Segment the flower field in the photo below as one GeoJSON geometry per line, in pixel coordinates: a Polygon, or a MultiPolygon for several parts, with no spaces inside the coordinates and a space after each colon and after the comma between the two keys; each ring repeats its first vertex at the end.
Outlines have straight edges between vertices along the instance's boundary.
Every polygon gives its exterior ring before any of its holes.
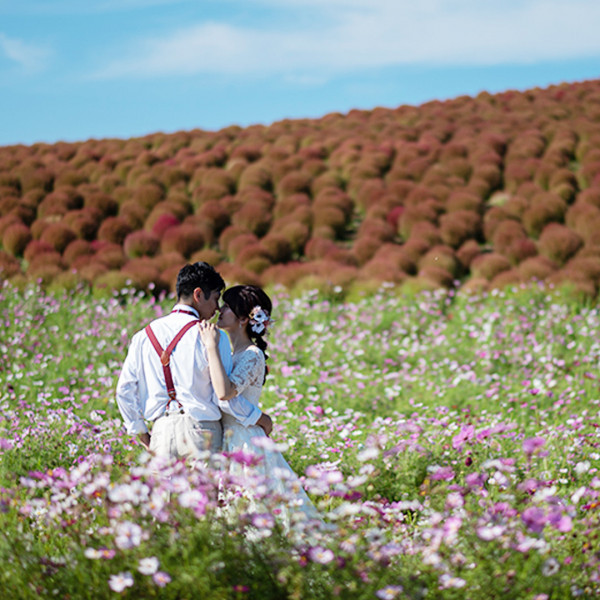
{"type": "Polygon", "coordinates": [[[260,477],[224,475],[229,461],[252,465],[252,456],[237,454],[193,467],[158,462],[124,435],[112,394],[130,335],[173,304],[172,297],[148,298],[128,289],[101,299],[84,290],[53,295],[31,286],[19,292],[6,282],[0,290],[0,408],[0,580],[3,598],[314,598],[387,599],[520,598],[535,600],[597,596],[600,592],[600,447],[600,313],[595,305],[539,287],[469,296],[445,290],[405,297],[391,287],[363,297],[277,291],[263,406],[276,422],[271,441],[281,448],[328,525],[297,520],[287,497],[273,497],[260,477]]]}

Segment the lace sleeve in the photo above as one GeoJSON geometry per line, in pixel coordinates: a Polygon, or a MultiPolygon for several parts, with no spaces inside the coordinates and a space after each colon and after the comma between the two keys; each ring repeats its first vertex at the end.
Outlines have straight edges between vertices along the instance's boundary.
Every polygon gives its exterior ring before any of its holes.
{"type": "Polygon", "coordinates": [[[235,386],[237,394],[243,394],[245,389],[250,386],[262,382],[264,375],[264,358],[261,350],[257,350],[249,349],[234,358],[234,363],[233,368],[229,377],[232,384],[235,386]]]}

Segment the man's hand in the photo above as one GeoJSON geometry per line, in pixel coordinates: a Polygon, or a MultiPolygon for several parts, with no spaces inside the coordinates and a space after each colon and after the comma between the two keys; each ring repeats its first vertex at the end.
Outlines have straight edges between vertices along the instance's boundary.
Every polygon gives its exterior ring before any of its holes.
{"type": "Polygon", "coordinates": [[[151,437],[149,433],[145,432],[143,433],[138,434],[138,438],[142,445],[149,451],[150,449],[150,443],[151,437]]]}
{"type": "Polygon", "coordinates": [[[272,420],[268,414],[262,413],[256,424],[262,428],[265,432],[268,437],[273,430],[273,424],[272,420]]]}

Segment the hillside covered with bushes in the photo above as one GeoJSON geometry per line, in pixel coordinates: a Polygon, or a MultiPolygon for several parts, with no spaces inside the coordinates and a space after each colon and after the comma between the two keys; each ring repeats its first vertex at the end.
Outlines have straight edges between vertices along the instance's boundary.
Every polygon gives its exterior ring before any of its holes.
{"type": "Polygon", "coordinates": [[[414,289],[458,286],[474,289],[500,287],[540,278],[554,284],[570,282],[583,294],[594,296],[600,283],[600,80],[522,91],[430,102],[423,105],[326,115],[317,120],[285,120],[268,126],[230,127],[216,132],[196,131],[152,135],[130,140],[111,139],[0,147],[0,280],[40,279],[51,286],[70,287],[82,281],[98,288],[118,289],[130,282],[141,289],[172,289],[177,270],[187,261],[204,260],[217,266],[228,282],[280,283],[290,287],[375,287],[385,280],[414,289]]]}

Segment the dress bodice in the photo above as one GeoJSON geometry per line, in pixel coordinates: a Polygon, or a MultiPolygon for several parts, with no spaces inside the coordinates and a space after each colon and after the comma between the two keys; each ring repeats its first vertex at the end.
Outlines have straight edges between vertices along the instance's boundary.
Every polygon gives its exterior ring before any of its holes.
{"type": "MultiPolygon", "coordinates": [[[[263,352],[256,346],[253,345],[240,352],[233,354],[233,366],[229,378],[231,382],[236,388],[237,395],[242,395],[250,402],[255,405],[259,404],[264,379],[265,367],[265,360],[263,352]]],[[[223,423],[229,425],[237,423],[236,419],[224,413],[223,418],[223,423]]]]}

